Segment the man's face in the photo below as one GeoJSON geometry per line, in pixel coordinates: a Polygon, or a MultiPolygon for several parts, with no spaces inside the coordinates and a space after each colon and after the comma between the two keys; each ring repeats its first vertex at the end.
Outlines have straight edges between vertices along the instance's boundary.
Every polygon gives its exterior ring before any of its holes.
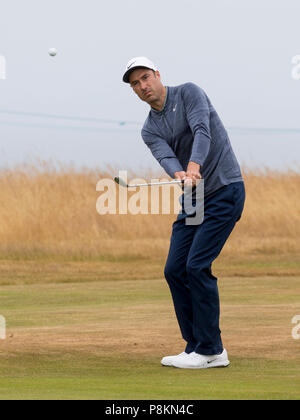
{"type": "Polygon", "coordinates": [[[130,84],[134,91],[139,97],[141,100],[146,102],[150,105],[160,100],[161,96],[162,96],[164,91],[164,87],[161,81],[159,72],[157,70],[155,73],[149,69],[135,69],[130,75],[129,80],[130,84]]]}

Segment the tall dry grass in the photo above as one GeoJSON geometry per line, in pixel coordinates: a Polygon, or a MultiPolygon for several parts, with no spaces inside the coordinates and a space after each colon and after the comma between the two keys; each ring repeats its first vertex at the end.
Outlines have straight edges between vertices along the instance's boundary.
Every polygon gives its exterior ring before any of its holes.
{"type": "MultiPolygon", "coordinates": [[[[168,249],[172,223],[176,219],[176,215],[99,215],[96,210],[96,202],[100,194],[96,189],[97,182],[104,178],[113,178],[117,173],[115,168],[77,170],[47,163],[41,163],[33,165],[24,165],[11,169],[0,170],[0,251],[2,258],[32,258],[48,256],[60,256],[74,258],[125,257],[164,257],[168,249]]],[[[227,255],[240,254],[266,253],[283,254],[300,252],[300,173],[293,171],[282,173],[265,169],[260,171],[244,169],[247,198],[243,217],[236,227],[224,250],[227,255]]],[[[145,179],[156,176],[148,172],[143,175],[145,179]]],[[[131,172],[130,179],[135,176],[131,172]]]]}

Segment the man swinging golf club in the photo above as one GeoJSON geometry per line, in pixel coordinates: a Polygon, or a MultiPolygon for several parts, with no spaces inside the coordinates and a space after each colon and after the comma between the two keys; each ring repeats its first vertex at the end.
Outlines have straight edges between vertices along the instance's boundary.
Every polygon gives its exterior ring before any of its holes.
{"type": "Polygon", "coordinates": [[[174,87],[167,87],[163,85],[159,71],[147,57],[136,57],[129,61],[123,79],[124,83],[129,83],[139,98],[149,104],[151,109],[142,129],[142,138],[154,156],[170,177],[180,180],[187,180],[194,183],[203,177],[205,181],[204,190],[204,218],[201,224],[191,225],[186,223],[187,214],[183,208],[173,226],[169,253],[164,271],[172,296],[177,318],[183,338],[186,342],[185,351],[178,355],[164,357],[161,362],[164,366],[194,369],[229,366],[228,353],[223,347],[219,325],[220,307],[217,279],[212,273],[212,263],[217,258],[236,223],[241,218],[245,199],[245,190],[240,168],[231,146],[228,135],[218,115],[206,94],[201,88],[191,82],[174,87]]]}

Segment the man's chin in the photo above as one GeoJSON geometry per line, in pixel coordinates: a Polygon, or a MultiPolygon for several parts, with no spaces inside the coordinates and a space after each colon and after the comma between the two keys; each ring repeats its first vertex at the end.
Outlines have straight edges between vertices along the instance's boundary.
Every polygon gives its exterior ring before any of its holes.
{"type": "Polygon", "coordinates": [[[154,98],[151,96],[152,97],[145,98],[144,101],[145,102],[149,104],[151,107],[156,102],[154,98]]]}

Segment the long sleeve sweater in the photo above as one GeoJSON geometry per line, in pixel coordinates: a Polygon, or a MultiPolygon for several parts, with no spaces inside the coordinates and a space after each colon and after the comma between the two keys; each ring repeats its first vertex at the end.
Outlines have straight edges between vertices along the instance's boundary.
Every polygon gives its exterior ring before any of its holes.
{"type": "Polygon", "coordinates": [[[142,129],[142,138],[156,159],[170,177],[174,178],[175,172],[186,171],[189,162],[193,161],[200,165],[201,174],[205,182],[205,196],[230,183],[242,181],[241,170],[231,145],[227,132],[206,93],[199,87],[191,82],[175,87],[167,87],[167,94],[164,106],[161,112],[151,109],[142,129]]]}

